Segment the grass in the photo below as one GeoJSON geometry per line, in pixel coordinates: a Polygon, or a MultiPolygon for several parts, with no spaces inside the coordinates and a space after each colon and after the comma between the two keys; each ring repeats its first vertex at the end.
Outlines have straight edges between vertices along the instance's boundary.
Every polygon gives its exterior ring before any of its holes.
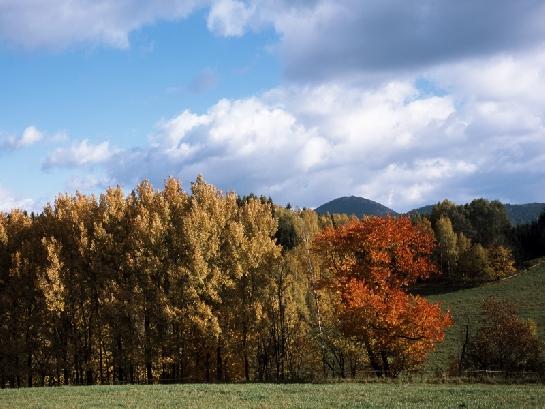
{"type": "Polygon", "coordinates": [[[514,277],[500,281],[486,284],[478,287],[458,290],[450,293],[431,295],[426,298],[435,302],[440,301],[445,309],[449,308],[455,321],[454,325],[447,330],[444,342],[438,345],[435,351],[430,354],[426,369],[432,370],[437,369],[445,369],[448,365],[451,356],[459,354],[462,340],[465,333],[465,326],[469,325],[470,331],[479,326],[481,304],[487,298],[491,296],[511,302],[515,304],[521,317],[534,320],[537,324],[539,334],[543,339],[545,336],[545,260],[541,261],[514,277]]]}
{"type": "Polygon", "coordinates": [[[0,408],[165,408],[169,407],[190,408],[408,408],[545,408],[545,385],[485,385],[481,384],[463,385],[382,383],[362,384],[324,384],[323,385],[309,384],[294,384],[288,385],[266,384],[197,385],[103,386],[40,388],[29,388],[0,390],[0,408]]]}

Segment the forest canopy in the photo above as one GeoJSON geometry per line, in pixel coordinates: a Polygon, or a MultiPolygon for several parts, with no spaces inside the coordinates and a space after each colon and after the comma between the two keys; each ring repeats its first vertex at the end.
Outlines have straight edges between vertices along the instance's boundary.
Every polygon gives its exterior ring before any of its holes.
{"type": "Polygon", "coordinates": [[[321,216],[311,210],[296,210],[275,206],[270,199],[223,193],[200,177],[191,184],[191,193],[184,192],[178,180],[170,178],[159,191],[145,180],[127,195],[118,187],[109,188],[99,196],[63,194],[37,214],[16,210],[0,215],[0,379],[3,385],[76,384],[144,382],[308,380],[330,376],[346,377],[369,371],[390,376],[421,365],[427,352],[442,336],[449,319],[437,306],[404,292],[408,284],[437,271],[430,257],[435,244],[430,227],[413,223],[407,218],[370,218],[359,221],[341,215],[321,216]],[[324,255],[331,250],[346,258],[349,268],[341,274],[324,255]],[[365,308],[374,307],[378,321],[371,322],[365,308]],[[339,300],[334,282],[345,285],[339,300]],[[380,265],[387,252],[391,265],[380,265]],[[399,248],[385,246],[387,239],[399,248]],[[346,232],[355,233],[346,241],[346,232]]]}

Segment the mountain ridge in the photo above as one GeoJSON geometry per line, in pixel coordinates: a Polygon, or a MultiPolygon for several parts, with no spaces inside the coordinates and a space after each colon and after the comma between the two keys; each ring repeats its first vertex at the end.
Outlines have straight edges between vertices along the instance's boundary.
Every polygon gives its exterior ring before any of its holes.
{"type": "Polygon", "coordinates": [[[364,215],[385,216],[389,214],[392,215],[397,215],[398,213],[380,203],[365,198],[351,195],[353,196],[346,196],[337,198],[323,204],[315,209],[317,213],[322,214],[331,213],[329,214],[342,213],[359,217],[363,217],[364,215]]]}
{"type": "MultiPolygon", "coordinates": [[[[379,216],[405,214],[411,215],[415,214],[426,215],[430,215],[435,204],[431,204],[416,208],[404,213],[399,213],[392,209],[378,202],[362,197],[352,195],[350,196],[345,196],[334,199],[319,206],[314,210],[320,214],[324,214],[328,213],[332,214],[336,213],[352,215],[359,217],[363,217],[364,215],[379,216]]],[[[533,203],[516,204],[504,203],[508,217],[512,225],[516,225],[530,223],[537,220],[542,212],[545,212],[545,203],[531,202],[533,203]]]]}

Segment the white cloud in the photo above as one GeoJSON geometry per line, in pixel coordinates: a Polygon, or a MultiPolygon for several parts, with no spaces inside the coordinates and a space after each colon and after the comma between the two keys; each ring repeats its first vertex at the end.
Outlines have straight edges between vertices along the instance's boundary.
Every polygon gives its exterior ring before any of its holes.
{"type": "Polygon", "coordinates": [[[89,143],[86,139],[78,142],[73,142],[70,147],[57,148],[51,153],[48,156],[43,164],[43,169],[49,169],[59,167],[73,167],[94,165],[106,162],[111,158],[114,152],[110,147],[109,141],[107,141],[96,144],[89,143]]]}
{"type": "Polygon", "coordinates": [[[93,192],[97,190],[104,191],[107,187],[112,185],[111,181],[107,177],[91,174],[87,174],[83,175],[71,175],[66,184],[67,191],[93,192]]]}
{"type": "MultiPolygon", "coordinates": [[[[72,185],[92,189],[106,182],[132,185],[145,176],[159,183],[170,174],[188,181],[200,172],[223,189],[272,195],[277,202],[314,206],[340,195],[360,194],[402,210],[448,197],[460,201],[479,196],[517,201],[544,200],[545,176],[545,48],[540,45],[545,37],[545,5],[540,1],[516,2],[505,0],[491,2],[424,0],[417,5],[401,0],[294,0],[271,0],[151,1],[144,5],[136,0],[112,1],[64,0],[26,1],[0,0],[0,38],[28,46],[60,47],[75,43],[102,43],[117,47],[128,47],[130,32],[159,19],[181,19],[198,7],[210,4],[207,25],[217,35],[237,37],[249,31],[273,27],[279,37],[275,49],[290,81],[260,95],[234,100],[225,98],[212,105],[203,115],[187,110],[159,124],[148,145],[116,152],[107,141],[96,145],[85,140],[51,152],[43,168],[103,165],[106,177],[72,178],[72,185]],[[416,78],[424,78],[434,88],[431,92],[418,89],[416,78]]],[[[23,146],[39,140],[41,132],[32,127],[20,137],[4,137],[3,147],[23,146]]],[[[214,70],[202,71],[184,90],[204,91],[217,80],[214,70]]]]}
{"type": "MultiPolygon", "coordinates": [[[[363,191],[376,198],[385,196],[382,189],[391,189],[394,176],[406,172],[405,180],[411,175],[417,177],[427,171],[426,183],[440,185],[460,173],[467,174],[460,161],[430,160],[428,156],[457,138],[443,139],[435,136],[456,122],[454,104],[450,97],[422,97],[411,83],[393,82],[371,90],[360,89],[341,84],[330,84],[317,87],[285,87],[272,90],[261,96],[239,100],[221,100],[210,108],[206,114],[200,115],[185,111],[170,120],[161,122],[149,146],[118,153],[108,164],[109,174],[116,183],[132,185],[145,176],[159,183],[170,174],[188,181],[200,173],[224,189],[247,193],[271,194],[275,200],[313,206],[338,195],[363,191]],[[376,184],[368,184],[382,173],[390,176],[376,184]],[[419,154],[423,146],[427,153],[419,154]],[[412,167],[417,166],[420,170],[416,173],[412,167]]],[[[413,190],[399,190],[394,197],[398,208],[422,200],[422,195],[415,194],[413,190]]],[[[473,172],[475,165],[467,164],[473,172]]]]}
{"type": "Polygon", "coordinates": [[[187,182],[200,173],[223,189],[246,193],[270,194],[278,203],[289,202],[312,207],[341,195],[358,194],[402,210],[448,198],[461,202],[476,197],[498,198],[512,202],[544,200],[541,193],[545,187],[545,116],[540,97],[530,97],[532,88],[540,90],[542,68],[535,67],[541,57],[527,56],[518,62],[512,71],[535,79],[525,87],[527,94],[518,87],[495,94],[489,85],[469,86],[493,71],[496,64],[504,64],[504,60],[493,56],[473,66],[453,64],[451,69],[441,67],[421,73],[446,93],[441,96],[418,90],[415,80],[390,81],[375,86],[353,82],[332,81],[311,85],[288,85],[273,89],[259,96],[238,100],[221,100],[200,116],[188,110],[169,120],[161,122],[149,145],[118,153],[107,164],[108,175],[117,183],[132,185],[145,176],[160,184],[168,174],[180,177],[187,182]]]}
{"type": "Polygon", "coordinates": [[[545,3],[538,1],[514,2],[510,0],[497,0],[493,2],[465,0],[421,0],[416,4],[402,0],[301,0],[295,1],[273,0],[217,0],[212,5],[208,19],[208,28],[219,35],[240,36],[248,31],[272,27],[279,36],[278,52],[282,59],[288,77],[300,81],[332,79],[346,76],[397,74],[408,70],[498,53],[531,48],[542,43],[545,38],[545,27],[542,23],[545,17],[545,3]]]}
{"type": "Polygon", "coordinates": [[[44,138],[44,133],[39,130],[34,126],[29,126],[25,128],[20,136],[8,135],[0,137],[0,149],[8,149],[8,150],[21,148],[30,146],[40,141],[44,138]]]}
{"type": "Polygon", "coordinates": [[[112,175],[123,183],[132,184],[146,176],[160,182],[169,174],[182,177],[186,180],[194,178],[199,172],[212,177],[226,189],[241,189],[245,183],[257,188],[266,188],[267,184],[278,177],[289,177],[290,172],[302,172],[314,166],[323,149],[324,141],[317,138],[316,130],[304,128],[288,111],[267,104],[257,98],[249,98],[242,100],[222,100],[213,106],[203,115],[196,115],[188,111],[183,112],[178,116],[160,124],[156,135],[152,138],[150,146],[131,150],[116,155],[110,163],[112,175]]]}
{"type": "Polygon", "coordinates": [[[223,36],[240,36],[244,34],[250,19],[256,11],[256,4],[248,5],[244,1],[234,0],[218,0],[213,3],[209,12],[207,20],[207,25],[209,30],[223,36]]]}
{"type": "Polygon", "coordinates": [[[446,158],[430,158],[428,159],[418,159],[410,163],[392,163],[377,172],[366,182],[356,188],[354,193],[366,197],[370,197],[388,206],[398,207],[401,200],[407,208],[407,205],[417,205],[430,202],[430,197],[437,197],[437,193],[442,194],[446,182],[473,174],[479,169],[476,164],[459,159],[453,160],[446,158]]]}
{"type": "Polygon", "coordinates": [[[545,101],[545,48],[541,47],[528,51],[524,50],[517,53],[502,53],[489,57],[484,57],[455,62],[450,64],[439,65],[429,70],[430,77],[452,93],[463,95],[465,99],[477,98],[485,100],[502,101],[511,101],[523,103],[527,106],[532,105],[542,106],[545,101]]]}
{"type": "Polygon", "coordinates": [[[22,198],[18,197],[11,192],[7,190],[0,186],[0,212],[8,212],[13,209],[17,209],[32,210],[35,206],[35,200],[28,198],[22,198]]]}
{"type": "Polygon", "coordinates": [[[439,66],[419,72],[417,76],[374,84],[355,81],[329,81],[303,85],[289,84],[272,89],[260,95],[236,100],[224,99],[214,104],[202,115],[187,110],[158,124],[147,145],[121,151],[113,149],[108,142],[93,144],[85,140],[53,151],[44,163],[44,168],[94,166],[92,178],[72,178],[70,186],[93,190],[112,182],[131,187],[144,177],[159,185],[169,175],[179,177],[187,183],[200,173],[223,189],[246,193],[269,194],[278,202],[313,207],[340,195],[359,194],[402,210],[448,198],[461,202],[482,196],[515,202],[544,200],[542,193],[545,188],[545,129],[544,50],[534,54],[521,54],[516,58],[497,56],[439,66]],[[417,78],[423,78],[440,91],[419,90],[417,78]],[[514,83],[520,75],[525,85],[506,86],[503,82],[514,83]]]}
{"type": "Polygon", "coordinates": [[[39,141],[43,138],[43,134],[36,128],[33,126],[29,126],[31,127],[28,127],[24,130],[22,135],[18,142],[19,146],[28,146],[33,144],[39,141]]]}
{"type": "Polygon", "coordinates": [[[28,47],[44,47],[57,49],[73,44],[83,43],[104,44],[119,48],[129,47],[129,33],[158,20],[172,20],[184,18],[196,9],[205,5],[209,1],[191,0],[150,0],[145,2],[137,0],[3,0],[0,3],[0,38],[11,43],[28,47]]]}

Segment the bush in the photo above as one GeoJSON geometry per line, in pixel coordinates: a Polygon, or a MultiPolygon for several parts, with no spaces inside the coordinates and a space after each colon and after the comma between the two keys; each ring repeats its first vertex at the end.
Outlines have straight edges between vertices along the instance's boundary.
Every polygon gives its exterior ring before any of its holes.
{"type": "Polygon", "coordinates": [[[514,305],[491,298],[482,303],[482,319],[481,324],[474,336],[466,340],[467,344],[465,349],[467,353],[462,357],[461,361],[463,369],[484,370],[497,370],[506,372],[539,371],[543,368],[543,346],[537,335],[537,327],[534,321],[520,318],[517,314],[514,305]]]}

